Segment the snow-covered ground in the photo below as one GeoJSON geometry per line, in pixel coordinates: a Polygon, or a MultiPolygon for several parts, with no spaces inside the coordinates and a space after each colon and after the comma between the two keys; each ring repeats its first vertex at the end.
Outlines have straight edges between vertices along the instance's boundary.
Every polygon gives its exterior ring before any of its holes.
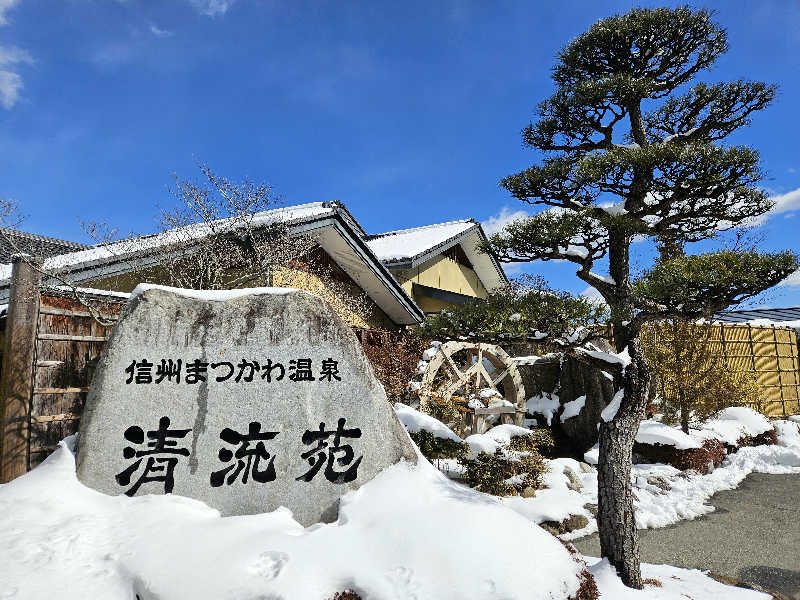
{"type": "Polygon", "coordinates": [[[323,600],[349,587],[366,599],[500,599],[563,599],[577,591],[581,567],[556,539],[494,498],[453,483],[423,459],[416,467],[400,462],[341,500],[339,521],[302,528],[286,509],[258,515],[221,518],[217,511],[198,501],[175,496],[110,497],[91,490],[77,481],[73,452],[64,442],[41,466],[0,489],[0,597],[6,600],[73,599],[134,600],[136,593],[143,600],[257,600],[323,600]]]}
{"type": "MultiPolygon", "coordinates": [[[[632,470],[637,524],[639,528],[658,528],[706,514],[715,509],[706,502],[717,492],[736,488],[746,476],[753,472],[777,474],[800,474],[800,424],[790,419],[771,422],[751,409],[734,407],[723,410],[719,415],[688,435],[673,427],[654,421],[644,421],[637,435],[637,442],[674,445],[677,449],[698,448],[705,439],[713,437],[734,446],[742,436],[755,437],[774,426],[778,434],[779,444],[743,448],[727,456],[721,465],[709,474],[703,475],[693,472],[684,472],[666,464],[634,464],[632,470]]],[[[501,502],[536,523],[548,521],[560,522],[573,515],[582,515],[589,520],[588,527],[559,536],[566,540],[576,539],[597,531],[596,521],[588,507],[597,504],[597,471],[586,463],[597,464],[597,446],[586,453],[584,464],[569,458],[547,460],[550,470],[544,477],[545,489],[538,490],[533,498],[517,496],[503,498],[501,502]]],[[[466,440],[473,452],[492,452],[510,441],[510,436],[524,434],[526,430],[510,425],[501,425],[493,428],[483,434],[469,436],[466,440]]],[[[459,468],[455,461],[440,461],[447,472],[458,474],[459,468]]],[[[403,406],[404,413],[418,412],[403,406]]],[[[456,434],[448,429],[450,440],[456,434]]]]}
{"type": "MultiPolygon", "coordinates": [[[[323,600],[342,590],[354,589],[366,600],[566,599],[576,591],[581,562],[573,559],[556,539],[497,500],[449,481],[423,459],[415,468],[401,462],[342,499],[339,522],[302,528],[285,509],[258,515],[221,518],[217,511],[200,502],[176,496],[110,497],[86,488],[77,480],[70,438],[42,464],[28,474],[0,488],[0,598],[7,600],[72,599],[141,600],[323,600]]],[[[641,592],[624,587],[606,560],[585,559],[604,600],[675,600],[686,597],[727,600],[768,600],[764,594],[723,585],[696,571],[666,566],[642,565],[644,577],[657,579],[661,586],[648,585],[641,592]]]]}
{"type": "MultiPolygon", "coordinates": [[[[339,521],[302,528],[286,509],[258,515],[222,518],[217,511],[196,500],[174,496],[110,497],[85,487],[76,479],[72,440],[68,438],[39,468],[0,488],[0,599],[26,600],[45,598],[123,600],[254,600],[259,599],[324,600],[340,590],[354,589],[366,600],[510,599],[567,598],[576,591],[582,564],[571,558],[563,546],[535,523],[585,511],[584,504],[596,501],[596,472],[572,459],[549,460],[551,472],[544,477],[548,487],[533,498],[493,498],[447,479],[422,457],[416,467],[400,462],[357,490],[342,497],[339,521]]],[[[636,465],[634,470],[640,526],[658,526],[711,510],[704,502],[713,492],[734,487],[749,471],[800,472],[800,433],[797,422],[777,421],[780,445],[741,449],[710,475],[685,477],[665,465],[636,465]]],[[[629,600],[692,598],[766,600],[765,594],[725,586],[696,571],[643,564],[643,575],[663,584],[638,591],[625,588],[607,562],[586,558],[590,571],[596,578],[602,598],[629,600]]],[[[503,443],[519,430],[504,425],[484,434],[478,445],[503,443]]],[[[407,411],[404,423],[432,425],[407,411]]],[[[432,427],[449,438],[452,431],[432,427]]]]}

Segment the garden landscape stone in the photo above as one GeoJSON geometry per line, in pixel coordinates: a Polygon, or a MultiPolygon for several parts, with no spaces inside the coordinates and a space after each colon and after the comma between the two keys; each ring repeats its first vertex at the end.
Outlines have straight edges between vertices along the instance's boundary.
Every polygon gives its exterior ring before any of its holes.
{"type": "Polygon", "coordinates": [[[149,286],[130,299],[97,366],[81,424],[78,446],[78,476],[85,484],[104,493],[135,495],[171,493],[198,499],[228,515],[264,513],[285,505],[302,525],[337,519],[339,498],[401,460],[416,463],[416,452],[407,434],[398,421],[352,330],[321,298],[298,290],[263,289],[242,293],[186,292],[149,286]]]}

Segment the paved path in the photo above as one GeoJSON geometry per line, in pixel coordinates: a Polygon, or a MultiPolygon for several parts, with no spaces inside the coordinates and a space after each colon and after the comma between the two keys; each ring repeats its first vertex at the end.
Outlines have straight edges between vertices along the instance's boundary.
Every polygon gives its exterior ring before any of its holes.
{"type": "MultiPolygon", "coordinates": [[[[800,475],[770,475],[754,473],[747,477],[737,489],[716,494],[709,500],[717,511],[691,521],[684,521],[666,528],[639,531],[642,562],[706,569],[752,583],[790,598],[800,600],[800,475]]],[[[599,556],[599,538],[594,535],[573,542],[582,553],[591,556],[599,556]]]]}

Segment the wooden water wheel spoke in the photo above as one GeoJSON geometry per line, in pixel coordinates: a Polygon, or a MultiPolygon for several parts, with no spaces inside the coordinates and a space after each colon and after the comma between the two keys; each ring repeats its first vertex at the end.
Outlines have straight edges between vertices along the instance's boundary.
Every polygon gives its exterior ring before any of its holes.
{"type": "MultiPolygon", "coordinates": [[[[452,341],[442,344],[424,373],[419,392],[422,409],[436,399],[450,401],[457,392],[464,400],[479,399],[485,402],[487,398],[478,398],[481,389],[492,389],[501,397],[516,407],[517,422],[520,422],[525,410],[525,394],[520,374],[515,363],[502,348],[489,344],[452,341]]],[[[484,418],[471,419],[473,432],[478,432],[484,424],[484,418]]]]}
{"type": "Polygon", "coordinates": [[[489,379],[494,387],[495,386],[499,383],[504,379],[505,379],[509,372],[509,370],[505,369],[498,375],[489,378],[489,379]]]}

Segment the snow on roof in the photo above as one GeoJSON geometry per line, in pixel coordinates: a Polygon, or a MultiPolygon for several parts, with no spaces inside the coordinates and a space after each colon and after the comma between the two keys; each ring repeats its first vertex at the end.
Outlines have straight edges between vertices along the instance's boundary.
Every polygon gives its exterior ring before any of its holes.
{"type": "MultiPolygon", "coordinates": [[[[212,232],[210,224],[201,223],[177,228],[164,232],[130,240],[123,240],[51,257],[46,259],[43,264],[44,270],[57,270],[72,266],[112,259],[177,243],[183,243],[192,239],[200,239],[212,232]]],[[[334,212],[336,208],[329,203],[318,202],[274,209],[254,214],[250,223],[253,227],[278,222],[291,223],[299,222],[334,212]]],[[[10,278],[12,264],[0,265],[0,280],[10,278]]],[[[220,219],[214,222],[214,227],[218,229],[234,223],[234,219],[220,219]]]]}
{"type": "Polygon", "coordinates": [[[389,263],[413,259],[451,241],[478,225],[471,219],[464,219],[408,229],[392,231],[368,237],[367,244],[382,262],[389,263]]]}

